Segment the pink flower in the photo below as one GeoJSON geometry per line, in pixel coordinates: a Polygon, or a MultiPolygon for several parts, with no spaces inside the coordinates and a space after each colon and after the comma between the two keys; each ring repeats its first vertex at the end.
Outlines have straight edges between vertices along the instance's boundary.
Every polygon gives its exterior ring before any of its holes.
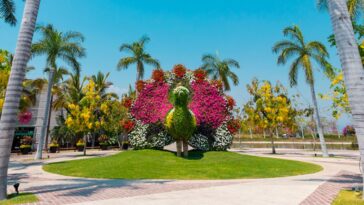
{"type": "Polygon", "coordinates": [[[219,92],[217,88],[213,86],[207,81],[200,82],[193,82],[191,86],[193,91],[193,95],[192,100],[189,106],[195,115],[197,119],[197,125],[203,124],[207,124],[211,126],[215,129],[220,126],[227,117],[228,113],[226,109],[226,102],[223,96],[219,92]]]}
{"type": "Polygon", "coordinates": [[[153,82],[155,83],[146,84],[144,89],[139,93],[139,95],[131,109],[131,113],[137,120],[141,120],[144,123],[150,123],[163,122],[165,117],[169,110],[174,106],[168,101],[168,97],[169,85],[163,82],[153,82]]]}

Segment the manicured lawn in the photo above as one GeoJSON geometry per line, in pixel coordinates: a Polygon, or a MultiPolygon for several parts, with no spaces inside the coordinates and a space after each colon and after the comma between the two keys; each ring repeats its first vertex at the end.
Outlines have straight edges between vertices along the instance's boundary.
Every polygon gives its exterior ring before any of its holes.
{"type": "Polygon", "coordinates": [[[362,192],[358,192],[352,191],[345,190],[341,191],[332,204],[333,205],[364,205],[364,200],[362,200],[362,192]]]}
{"type": "Polygon", "coordinates": [[[18,204],[33,203],[38,201],[38,199],[34,194],[28,193],[20,193],[19,195],[13,194],[9,195],[7,200],[0,201],[0,205],[9,205],[18,204]]]}
{"type": "Polygon", "coordinates": [[[260,178],[288,176],[312,173],[320,171],[322,167],[312,164],[302,162],[258,157],[229,152],[206,152],[190,151],[190,157],[187,159],[176,157],[174,152],[151,150],[141,150],[137,151],[132,151],[122,152],[111,156],[54,163],[46,165],[42,168],[46,171],[58,174],[71,176],[95,178],[141,179],[227,179],[250,178],[260,178]]]}

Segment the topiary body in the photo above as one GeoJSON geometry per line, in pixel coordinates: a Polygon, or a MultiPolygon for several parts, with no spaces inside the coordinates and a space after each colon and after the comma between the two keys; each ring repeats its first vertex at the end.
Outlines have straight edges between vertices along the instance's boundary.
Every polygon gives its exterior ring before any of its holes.
{"type": "Polygon", "coordinates": [[[182,86],[178,86],[172,91],[174,108],[170,110],[166,117],[165,126],[169,134],[176,140],[177,148],[177,156],[181,156],[182,146],[183,144],[183,150],[185,158],[188,156],[188,141],[195,131],[196,127],[196,119],[192,111],[188,109],[188,105],[190,93],[188,89],[182,86]]]}

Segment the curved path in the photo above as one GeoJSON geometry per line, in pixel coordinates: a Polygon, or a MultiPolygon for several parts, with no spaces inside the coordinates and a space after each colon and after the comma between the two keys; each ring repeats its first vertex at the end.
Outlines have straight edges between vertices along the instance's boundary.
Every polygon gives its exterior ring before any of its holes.
{"type": "MultiPolygon", "coordinates": [[[[20,182],[20,191],[31,192],[36,194],[40,200],[37,204],[130,204],[136,205],[163,204],[187,204],[191,205],[198,204],[241,204],[245,203],[252,204],[318,204],[322,205],[329,204],[341,188],[352,186],[356,183],[360,182],[357,151],[334,151],[338,157],[328,158],[312,157],[313,153],[297,150],[278,150],[285,155],[275,155],[274,157],[317,163],[324,167],[323,171],[313,174],[289,177],[265,179],[219,180],[113,180],[91,179],[62,176],[44,172],[41,167],[45,163],[75,159],[79,153],[73,152],[67,152],[55,155],[50,155],[50,159],[39,161],[28,160],[21,156],[12,157],[9,173],[9,193],[15,192],[11,186],[16,182],[20,182]]],[[[241,151],[233,150],[241,153],[272,157],[266,149],[250,149],[241,151]]],[[[117,153],[113,151],[91,151],[90,154],[94,157],[117,153]]]]}

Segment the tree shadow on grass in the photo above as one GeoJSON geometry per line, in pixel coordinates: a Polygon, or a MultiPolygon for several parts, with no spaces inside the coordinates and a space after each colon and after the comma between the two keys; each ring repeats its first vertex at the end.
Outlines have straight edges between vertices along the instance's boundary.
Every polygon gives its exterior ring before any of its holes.
{"type": "MultiPolygon", "coordinates": [[[[189,150],[188,155],[188,157],[183,157],[183,152],[182,154],[182,158],[188,160],[199,160],[203,158],[204,156],[205,151],[191,150],[189,150]]],[[[172,153],[177,157],[177,153],[173,151],[166,150],[162,150],[164,151],[172,153]]]]}

